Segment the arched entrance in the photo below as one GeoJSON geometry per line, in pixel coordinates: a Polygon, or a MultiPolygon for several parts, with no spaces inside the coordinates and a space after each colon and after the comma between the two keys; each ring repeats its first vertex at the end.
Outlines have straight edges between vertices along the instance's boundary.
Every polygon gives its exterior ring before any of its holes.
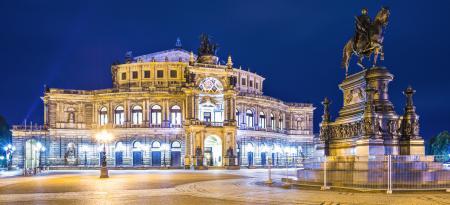
{"type": "Polygon", "coordinates": [[[223,162],[222,153],[222,140],[217,136],[212,135],[207,137],[206,136],[204,143],[204,153],[207,167],[208,166],[222,166],[222,160],[223,162]]]}

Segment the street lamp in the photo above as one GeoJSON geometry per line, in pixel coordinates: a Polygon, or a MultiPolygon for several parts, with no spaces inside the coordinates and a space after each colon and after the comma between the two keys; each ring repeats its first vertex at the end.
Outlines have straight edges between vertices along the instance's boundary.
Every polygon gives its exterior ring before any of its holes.
{"type": "Polygon", "coordinates": [[[112,141],[112,135],[105,130],[102,131],[96,135],[96,139],[102,144],[103,144],[103,151],[101,155],[101,169],[100,178],[107,178],[109,177],[108,173],[106,157],[106,145],[111,139],[112,141]]]}
{"type": "Polygon", "coordinates": [[[8,170],[10,170],[12,167],[12,161],[13,153],[15,152],[16,148],[16,147],[10,144],[8,144],[8,145],[4,147],[4,149],[6,153],[6,161],[8,170]]]}
{"type": "Polygon", "coordinates": [[[166,144],[161,145],[161,149],[163,152],[163,159],[164,167],[167,167],[166,160],[166,153],[169,149],[169,145],[165,143],[166,144]]]}

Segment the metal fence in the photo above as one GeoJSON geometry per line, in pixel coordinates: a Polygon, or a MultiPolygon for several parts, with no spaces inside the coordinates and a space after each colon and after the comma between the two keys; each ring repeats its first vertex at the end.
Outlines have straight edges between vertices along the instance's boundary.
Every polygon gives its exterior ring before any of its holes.
{"type": "Polygon", "coordinates": [[[448,158],[445,156],[387,155],[385,156],[370,156],[366,157],[348,156],[339,156],[300,158],[287,159],[289,166],[286,167],[286,175],[281,173],[277,176],[283,180],[295,184],[321,187],[322,189],[337,188],[367,189],[372,190],[385,190],[389,193],[396,190],[445,190],[450,191],[450,162],[446,162],[442,160],[448,158]]]}

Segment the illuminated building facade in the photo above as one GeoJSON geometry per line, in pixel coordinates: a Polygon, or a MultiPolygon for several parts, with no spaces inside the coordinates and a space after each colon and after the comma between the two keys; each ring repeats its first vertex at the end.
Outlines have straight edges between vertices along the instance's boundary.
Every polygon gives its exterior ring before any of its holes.
{"type": "Polygon", "coordinates": [[[40,166],[98,166],[102,148],[94,137],[98,132],[106,131],[114,137],[106,146],[107,163],[109,167],[204,167],[268,166],[270,157],[272,165],[284,165],[286,156],[308,156],[313,150],[313,104],[287,103],[271,97],[263,95],[263,85],[265,78],[257,74],[234,67],[230,56],[225,64],[221,65],[217,56],[206,53],[197,55],[182,49],[179,41],[174,49],[133,57],[128,52],[124,64],[115,64],[111,67],[113,87],[109,89],[95,90],[74,90],[47,88],[42,98],[44,106],[44,126],[13,126],[13,142],[17,149],[13,162],[15,166],[29,168],[40,166]],[[37,150],[36,143],[42,144],[46,149],[37,150]]]}

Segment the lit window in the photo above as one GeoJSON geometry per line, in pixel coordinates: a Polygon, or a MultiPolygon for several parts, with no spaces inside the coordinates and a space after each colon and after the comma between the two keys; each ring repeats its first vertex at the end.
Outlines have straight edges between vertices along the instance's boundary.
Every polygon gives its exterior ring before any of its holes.
{"type": "Polygon", "coordinates": [[[279,123],[278,127],[280,130],[283,129],[284,119],[282,118],[284,118],[281,114],[279,118],[279,123]]]}
{"type": "Polygon", "coordinates": [[[160,148],[161,146],[160,142],[156,141],[155,140],[152,144],[152,148],[160,148]]]}
{"type": "Polygon", "coordinates": [[[116,126],[117,125],[123,125],[125,120],[124,117],[125,117],[124,114],[124,108],[122,106],[118,106],[115,110],[115,118],[114,118],[116,126]]]}
{"type": "Polygon", "coordinates": [[[173,78],[177,78],[177,71],[175,70],[170,70],[170,77],[173,78]]]}
{"type": "Polygon", "coordinates": [[[164,76],[164,74],[163,70],[157,70],[157,78],[163,78],[164,76]]]}
{"type": "Polygon", "coordinates": [[[181,143],[178,141],[174,141],[171,146],[173,148],[181,148],[181,143]]]}
{"type": "Polygon", "coordinates": [[[253,127],[254,125],[254,121],[252,120],[254,120],[253,116],[253,112],[251,110],[247,110],[246,113],[246,121],[247,127],[253,127]]]}
{"type": "Polygon", "coordinates": [[[222,83],[218,80],[214,78],[208,77],[204,79],[200,82],[199,88],[203,91],[206,92],[218,92],[223,90],[223,88],[222,83]]]}
{"type": "Polygon", "coordinates": [[[99,112],[100,124],[102,126],[107,124],[108,122],[107,108],[106,107],[102,107],[99,112]]]}
{"type": "Polygon", "coordinates": [[[157,105],[154,105],[151,109],[151,124],[156,125],[160,125],[162,120],[161,117],[161,110],[162,112],[161,106],[157,105]]]}
{"type": "Polygon", "coordinates": [[[144,70],[144,78],[150,78],[150,71],[146,70],[145,72],[144,70]]]}
{"type": "Polygon", "coordinates": [[[171,114],[171,125],[181,125],[181,110],[179,106],[175,105],[173,106],[172,106],[170,110],[171,114]]]}
{"type": "Polygon", "coordinates": [[[67,109],[68,115],[68,122],[70,123],[74,123],[75,121],[75,109],[73,108],[69,108],[67,109]]]}
{"type": "Polygon", "coordinates": [[[239,119],[240,113],[238,109],[236,109],[236,117],[237,127],[239,127],[240,123],[240,117],[239,119]]]}
{"type": "Polygon", "coordinates": [[[137,124],[142,124],[142,116],[143,118],[142,107],[140,106],[134,106],[132,110],[132,123],[136,125],[137,124]]]}
{"type": "Polygon", "coordinates": [[[265,114],[262,112],[260,112],[259,117],[259,124],[260,128],[266,128],[266,123],[265,114]]]}
{"type": "Polygon", "coordinates": [[[272,112],[270,116],[271,123],[272,124],[270,124],[272,129],[275,129],[275,118],[272,112]]]}

